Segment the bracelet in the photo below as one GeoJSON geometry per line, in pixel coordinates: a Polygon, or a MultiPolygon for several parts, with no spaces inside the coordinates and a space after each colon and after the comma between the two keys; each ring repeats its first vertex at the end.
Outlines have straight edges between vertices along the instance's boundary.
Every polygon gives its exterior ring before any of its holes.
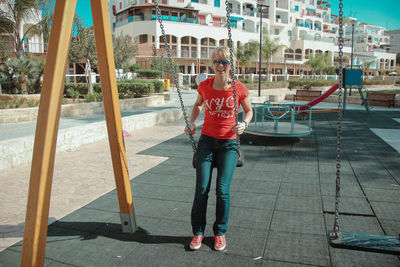
{"type": "Polygon", "coordinates": [[[245,130],[248,126],[248,123],[245,121],[242,122],[245,124],[245,130]]]}

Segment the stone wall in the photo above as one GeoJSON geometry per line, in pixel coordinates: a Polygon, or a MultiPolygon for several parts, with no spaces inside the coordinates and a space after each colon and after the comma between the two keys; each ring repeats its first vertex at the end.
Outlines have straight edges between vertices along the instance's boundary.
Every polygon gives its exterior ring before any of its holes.
{"type": "MultiPolygon", "coordinates": [[[[87,115],[99,114],[104,113],[103,102],[94,102],[90,103],[84,103],[61,105],[61,117],[69,117],[87,115]]],[[[30,108],[0,109],[0,123],[22,122],[25,121],[36,121],[38,114],[38,107],[34,107],[30,108]]],[[[169,100],[169,94],[157,94],[148,97],[120,100],[120,105],[121,111],[129,110],[146,107],[164,104],[164,99],[169,100]]]]}

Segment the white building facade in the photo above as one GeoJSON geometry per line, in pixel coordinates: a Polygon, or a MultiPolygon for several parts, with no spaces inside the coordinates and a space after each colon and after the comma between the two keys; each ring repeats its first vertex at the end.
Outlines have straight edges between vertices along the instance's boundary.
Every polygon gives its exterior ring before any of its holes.
{"type": "MultiPolygon", "coordinates": [[[[23,39],[24,51],[28,53],[32,53],[41,54],[45,53],[45,45],[43,41],[43,37],[41,34],[29,33],[28,31],[32,26],[38,24],[42,19],[42,15],[41,10],[31,10],[31,16],[23,18],[19,31],[20,34],[19,38],[23,39]]],[[[12,45],[14,48],[14,44],[13,37],[9,34],[3,33],[5,34],[0,34],[0,42],[12,45]]],[[[0,1],[0,9],[6,14],[10,14],[10,19],[13,20],[11,16],[13,13],[8,10],[10,9],[6,1],[0,1]]],[[[15,47],[13,52],[16,52],[15,47]]],[[[13,1],[7,1],[11,3],[13,1]]]]}
{"type": "MultiPolygon", "coordinates": [[[[339,20],[337,16],[331,13],[330,1],[304,0],[264,0],[262,8],[253,0],[231,0],[229,5],[230,17],[232,28],[232,37],[234,48],[239,44],[244,44],[252,40],[260,41],[260,12],[262,12],[262,29],[267,29],[271,39],[277,39],[282,46],[273,56],[270,72],[277,74],[285,73],[296,75],[309,73],[310,69],[304,65],[310,55],[327,54],[335,65],[338,61],[338,38],[339,20]]],[[[163,24],[173,56],[180,66],[181,73],[190,73],[190,67],[194,63],[196,67],[196,73],[207,72],[211,71],[209,59],[214,49],[219,46],[228,44],[226,5],[224,1],[218,0],[160,0],[159,4],[163,18],[163,24]]],[[[163,51],[164,43],[157,18],[154,0],[111,0],[111,7],[115,16],[112,22],[115,35],[126,34],[131,35],[138,45],[137,59],[154,56],[160,56],[160,51],[163,51]]],[[[379,27],[379,33],[378,42],[366,48],[359,43],[354,48],[354,54],[357,58],[353,61],[355,65],[361,65],[363,61],[374,59],[377,63],[372,68],[394,69],[395,63],[395,54],[382,50],[382,44],[388,44],[389,37],[384,28],[379,27]]],[[[345,29],[344,64],[349,66],[351,54],[351,39],[347,38],[351,24],[345,22],[345,29]]],[[[255,58],[252,66],[246,69],[246,73],[258,73],[258,62],[255,58]]],[[[361,32],[364,28],[366,36],[371,26],[359,25],[357,36],[361,41],[361,32]]],[[[262,73],[266,71],[266,62],[262,63],[262,73]]],[[[373,42],[378,35],[373,35],[373,42]]]]}

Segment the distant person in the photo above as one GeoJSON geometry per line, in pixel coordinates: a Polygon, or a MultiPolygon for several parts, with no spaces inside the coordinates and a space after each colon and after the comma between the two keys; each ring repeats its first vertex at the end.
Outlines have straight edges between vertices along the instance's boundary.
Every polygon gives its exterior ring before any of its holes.
{"type": "Polygon", "coordinates": [[[189,134],[190,129],[194,133],[196,128],[195,121],[205,106],[205,114],[204,123],[198,143],[196,157],[196,186],[191,218],[192,229],[194,236],[190,244],[191,250],[198,250],[201,246],[206,225],[206,214],[208,198],[212,178],[213,160],[215,160],[217,169],[216,188],[216,218],[213,225],[214,237],[214,249],[221,251],[226,247],[226,236],[230,206],[230,185],[236,166],[238,158],[238,150],[237,137],[244,132],[253,115],[251,104],[248,95],[248,90],[244,84],[235,80],[237,110],[241,104],[245,114],[242,122],[236,123],[233,87],[231,83],[231,71],[230,50],[226,47],[219,47],[213,53],[211,59],[213,68],[216,75],[203,81],[198,85],[198,95],[192,111],[189,123],[190,128],[185,127],[185,133],[189,134]]]}

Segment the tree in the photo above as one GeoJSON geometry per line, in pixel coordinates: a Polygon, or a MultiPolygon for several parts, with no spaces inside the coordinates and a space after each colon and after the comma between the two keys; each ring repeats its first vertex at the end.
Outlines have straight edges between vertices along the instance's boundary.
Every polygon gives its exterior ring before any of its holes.
{"type": "MultiPolygon", "coordinates": [[[[255,41],[251,41],[243,45],[239,44],[237,45],[236,56],[239,67],[243,68],[248,67],[251,63],[252,62],[252,58],[257,55],[257,47],[259,47],[259,42],[255,41]]],[[[241,73],[245,74],[245,70],[242,69],[241,73]]]]}
{"type": "Polygon", "coordinates": [[[267,61],[267,81],[269,81],[269,76],[270,62],[272,58],[272,57],[280,48],[285,46],[279,44],[279,38],[271,39],[270,38],[268,34],[266,29],[264,27],[262,40],[262,47],[261,52],[262,58],[266,59],[267,61]]]}
{"type": "MultiPolygon", "coordinates": [[[[163,57],[154,57],[153,56],[152,61],[150,68],[154,70],[158,70],[162,72],[163,71],[167,73],[172,73],[171,65],[170,65],[168,57],[167,58],[163,57]]],[[[179,71],[179,65],[175,62],[173,62],[173,66],[175,70],[176,73],[178,69],[179,71]]]]}
{"type": "Polygon", "coordinates": [[[123,35],[122,32],[119,36],[115,37],[113,37],[114,59],[115,63],[115,67],[118,69],[122,69],[127,70],[128,67],[130,63],[130,60],[135,56],[136,52],[136,46],[131,36],[127,35],[123,35]]]}
{"type": "Polygon", "coordinates": [[[54,6],[55,2],[52,0],[40,0],[40,8],[42,12],[42,19],[40,23],[40,32],[43,36],[43,41],[45,45],[45,49],[47,50],[47,46],[49,41],[51,28],[54,6]]]}
{"type": "Polygon", "coordinates": [[[79,16],[75,16],[74,23],[73,36],[71,39],[69,54],[69,62],[79,65],[83,69],[85,70],[85,75],[88,87],[88,92],[93,93],[92,83],[90,78],[90,74],[92,70],[97,68],[97,57],[93,27],[87,28],[85,23],[79,16]]]}
{"type": "Polygon", "coordinates": [[[305,62],[305,66],[306,65],[310,66],[313,70],[313,74],[316,75],[316,74],[321,75],[323,71],[332,65],[332,64],[328,56],[328,55],[319,54],[314,57],[315,56],[310,56],[308,61],[305,62]]]}
{"type": "Polygon", "coordinates": [[[0,67],[0,76],[5,77],[7,82],[13,87],[16,94],[21,92],[25,94],[28,93],[28,88],[30,92],[38,92],[40,89],[40,81],[44,71],[44,62],[34,57],[26,57],[22,59],[11,58],[0,67]]]}
{"type": "Polygon", "coordinates": [[[371,66],[375,64],[375,60],[369,60],[371,61],[366,61],[362,62],[361,66],[364,72],[367,72],[371,67],[371,66]]]}
{"type": "Polygon", "coordinates": [[[4,33],[11,34],[13,38],[14,48],[16,52],[18,59],[22,59],[25,53],[24,50],[24,40],[29,34],[33,34],[40,31],[40,22],[34,24],[27,27],[22,27],[28,25],[22,22],[30,20],[36,21],[41,18],[40,5],[40,0],[5,0],[3,3],[5,4],[5,8],[0,11],[0,33],[4,33]]]}

